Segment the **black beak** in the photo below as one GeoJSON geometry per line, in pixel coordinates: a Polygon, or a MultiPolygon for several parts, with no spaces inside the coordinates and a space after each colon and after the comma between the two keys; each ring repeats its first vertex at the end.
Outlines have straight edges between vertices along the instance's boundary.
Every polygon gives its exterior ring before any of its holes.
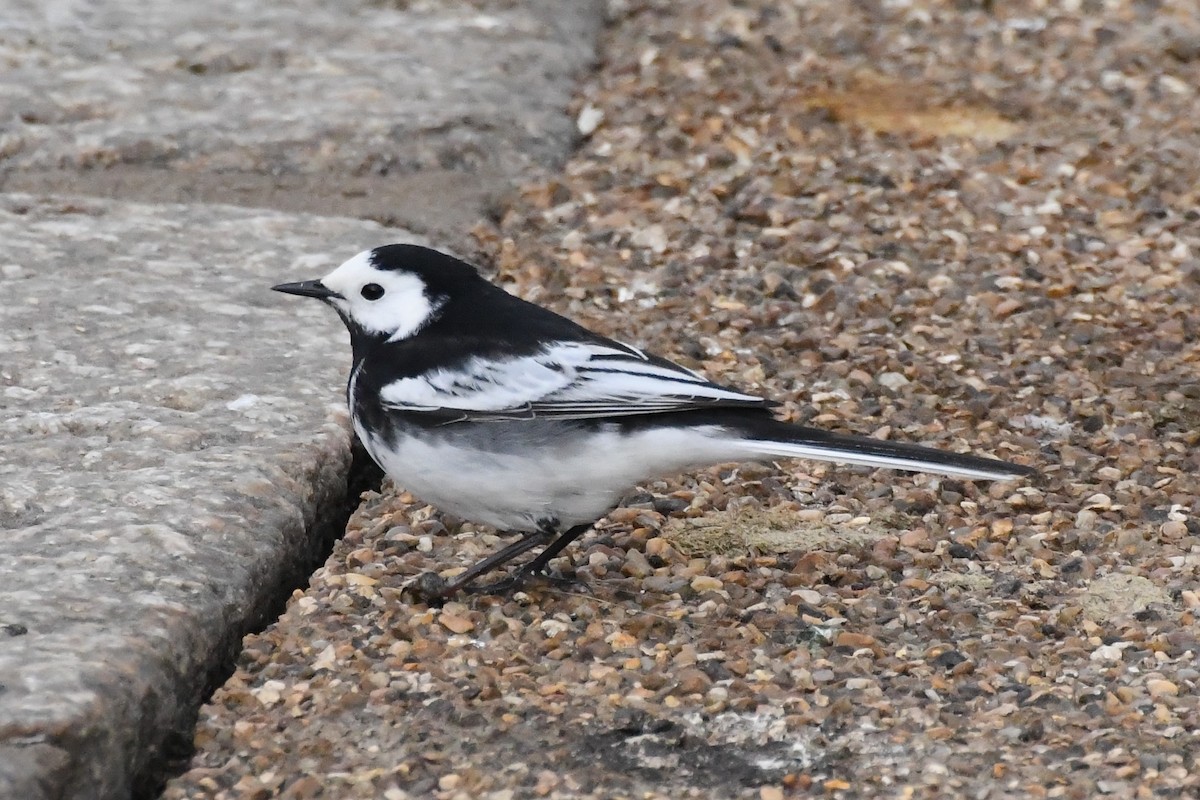
{"type": "Polygon", "coordinates": [[[337,293],[327,288],[318,279],[300,282],[280,284],[272,287],[272,290],[290,294],[309,297],[324,300],[339,296],[337,293]]]}

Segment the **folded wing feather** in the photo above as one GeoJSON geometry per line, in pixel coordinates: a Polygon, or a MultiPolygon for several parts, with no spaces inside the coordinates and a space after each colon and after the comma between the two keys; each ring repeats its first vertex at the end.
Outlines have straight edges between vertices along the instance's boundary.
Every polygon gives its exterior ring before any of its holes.
{"type": "Polygon", "coordinates": [[[549,345],[535,355],[506,359],[473,358],[454,370],[440,370],[395,381],[382,388],[381,399],[391,409],[419,412],[461,412],[460,420],[526,418],[540,416],[573,419],[654,413],[717,406],[769,407],[768,401],[714,384],[698,374],[620,343],[562,342],[549,345]]]}

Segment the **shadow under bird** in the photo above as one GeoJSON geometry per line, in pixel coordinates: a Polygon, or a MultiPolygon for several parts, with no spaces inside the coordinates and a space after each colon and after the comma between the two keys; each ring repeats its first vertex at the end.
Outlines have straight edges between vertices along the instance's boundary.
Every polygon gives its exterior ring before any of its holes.
{"type": "Polygon", "coordinates": [[[354,429],[372,457],[391,478],[420,498],[462,518],[522,536],[448,582],[434,574],[425,575],[420,588],[428,599],[442,598],[458,591],[498,594],[543,573],[550,560],[618,504],[625,492],[642,481],[716,463],[796,458],[924,472],[969,479],[1009,479],[1034,473],[1031,468],[990,458],[825,431],[775,420],[772,401],[717,384],[700,374],[626,344],[598,335],[559,315],[513,296],[485,280],[473,266],[446,254],[415,245],[392,244],[358,254],[321,279],[277,285],[275,291],[319,299],[335,309],[350,332],[353,362],[347,394],[354,429]],[[535,557],[497,583],[477,584],[480,576],[541,545],[547,546],[535,557]]]}

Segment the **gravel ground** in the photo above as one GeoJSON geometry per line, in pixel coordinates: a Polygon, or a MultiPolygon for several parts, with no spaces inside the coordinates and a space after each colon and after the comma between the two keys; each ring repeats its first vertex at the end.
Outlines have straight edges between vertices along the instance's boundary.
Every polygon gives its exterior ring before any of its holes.
{"type": "Polygon", "coordinates": [[[192,769],[168,787],[167,798],[472,797],[1172,797],[1200,795],[1197,613],[1200,560],[1200,342],[1200,99],[1200,38],[1194,3],[1071,2],[801,4],[614,2],[604,62],[573,109],[589,138],[557,181],[527,187],[501,222],[475,229],[480,255],[511,290],[734,384],[784,399],[787,417],[831,427],[994,454],[1042,468],[1036,482],[979,484],[805,463],[717,468],[644,486],[568,553],[587,589],[534,588],[509,598],[479,597],[437,609],[414,603],[405,586],[422,571],[459,569],[498,547],[497,535],[445,517],[394,486],[367,497],[334,554],[276,625],[248,640],[239,670],[203,711],[192,769]]]}

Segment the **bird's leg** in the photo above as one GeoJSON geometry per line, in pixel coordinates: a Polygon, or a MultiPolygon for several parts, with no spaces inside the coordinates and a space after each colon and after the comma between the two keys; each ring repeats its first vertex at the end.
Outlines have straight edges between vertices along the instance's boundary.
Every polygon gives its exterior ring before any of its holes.
{"type": "Polygon", "coordinates": [[[591,524],[582,524],[573,527],[561,534],[540,553],[528,563],[516,569],[506,578],[494,583],[480,586],[463,587],[464,591],[475,594],[496,594],[508,592],[523,585],[532,577],[543,574],[547,564],[572,542],[592,528],[591,524]]]}
{"type": "Polygon", "coordinates": [[[543,573],[549,562],[570,544],[592,528],[592,523],[575,526],[569,529],[552,542],[540,553],[520,570],[531,575],[543,573]]]}
{"type": "Polygon", "coordinates": [[[475,591],[466,585],[479,576],[537,546],[544,543],[554,535],[554,531],[550,529],[541,529],[527,534],[488,557],[478,562],[450,581],[444,581],[434,573],[430,573],[436,580],[422,580],[419,589],[421,595],[428,600],[443,599],[460,590],[475,591]]]}

